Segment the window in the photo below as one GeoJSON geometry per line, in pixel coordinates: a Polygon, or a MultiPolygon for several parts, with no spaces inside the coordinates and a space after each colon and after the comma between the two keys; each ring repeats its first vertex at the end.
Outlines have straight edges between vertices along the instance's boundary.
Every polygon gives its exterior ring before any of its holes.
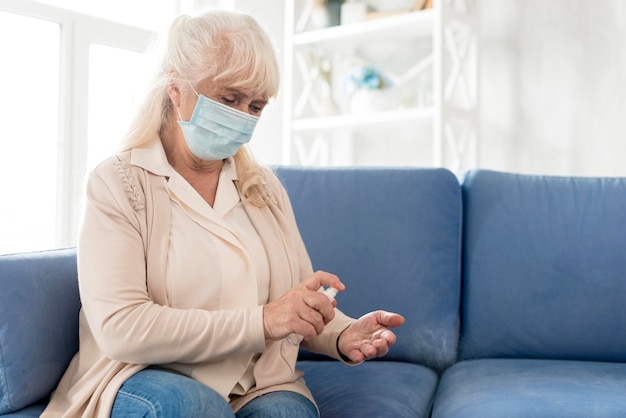
{"type": "MultiPolygon", "coordinates": [[[[3,148],[0,152],[0,177],[2,181],[2,204],[0,208],[0,254],[75,245],[86,171],[117,147],[138,106],[138,96],[145,87],[138,84],[153,72],[146,70],[147,60],[144,53],[154,38],[154,32],[35,2],[8,2],[0,0],[0,53],[3,58],[0,74],[5,86],[0,108],[3,120],[3,148]]],[[[165,12],[161,4],[149,3],[153,17],[165,12]]],[[[78,5],[101,3],[76,1],[78,5]]],[[[109,2],[112,7],[123,2],[109,2]]],[[[54,0],[55,4],[70,1],[54,0]]]]}
{"type": "Polygon", "coordinates": [[[37,242],[39,247],[52,247],[55,243],[55,232],[57,205],[56,197],[58,165],[59,73],[60,25],[50,22],[0,11],[0,40],[20,39],[20,42],[0,42],[0,54],[3,58],[3,63],[0,67],[0,78],[3,82],[3,98],[0,102],[0,112],[3,122],[3,136],[0,154],[0,176],[2,180],[0,214],[0,253],[12,252],[30,248],[30,243],[37,242]]]}
{"type": "Polygon", "coordinates": [[[99,44],[91,44],[89,51],[89,80],[87,169],[91,169],[109,155],[117,150],[119,145],[139,107],[153,68],[149,66],[148,59],[145,54],[125,49],[117,48],[99,44]]]}

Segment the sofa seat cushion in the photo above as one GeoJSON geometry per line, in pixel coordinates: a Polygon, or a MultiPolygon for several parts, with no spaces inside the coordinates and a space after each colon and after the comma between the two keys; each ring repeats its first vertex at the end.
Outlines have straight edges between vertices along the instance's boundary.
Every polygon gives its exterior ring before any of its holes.
{"type": "Polygon", "coordinates": [[[623,392],[626,385],[626,364],[561,360],[499,359],[480,359],[460,362],[451,367],[443,374],[433,407],[433,418],[507,417],[512,418],[543,417],[565,417],[572,418],[609,417],[626,416],[626,397],[623,392]]]}
{"type": "Polygon", "coordinates": [[[410,363],[374,360],[355,366],[349,366],[336,361],[323,361],[307,360],[298,362],[298,368],[304,371],[306,383],[313,393],[323,418],[380,417],[428,417],[438,380],[437,374],[426,367],[410,363]]]}
{"type": "Polygon", "coordinates": [[[0,256],[0,414],[18,411],[48,396],[56,387],[69,362],[78,349],[78,319],[80,307],[75,249],[60,249],[46,251],[0,256]]]}
{"type": "Polygon", "coordinates": [[[2,418],[38,418],[43,412],[47,404],[46,402],[41,402],[36,404],[5,415],[2,415],[2,418]]]}

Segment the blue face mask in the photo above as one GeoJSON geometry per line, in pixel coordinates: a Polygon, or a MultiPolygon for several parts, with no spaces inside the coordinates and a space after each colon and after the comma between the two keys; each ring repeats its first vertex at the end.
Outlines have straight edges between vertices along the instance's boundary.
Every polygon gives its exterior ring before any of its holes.
{"type": "Polygon", "coordinates": [[[197,157],[204,160],[220,160],[233,156],[242,145],[249,142],[259,118],[210,99],[196,92],[198,99],[189,122],[178,121],[190,151],[197,157]]]}

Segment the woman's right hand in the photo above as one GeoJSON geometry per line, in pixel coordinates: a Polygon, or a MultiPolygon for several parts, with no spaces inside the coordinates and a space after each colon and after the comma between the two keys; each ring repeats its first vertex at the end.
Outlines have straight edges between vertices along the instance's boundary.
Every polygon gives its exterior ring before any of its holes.
{"type": "Polygon", "coordinates": [[[318,291],[321,286],[333,287],[342,292],[346,288],[337,276],[323,271],[318,271],[290,290],[278,299],[263,306],[263,318],[265,337],[272,340],[279,340],[293,333],[302,335],[305,340],[311,340],[321,333],[326,325],[335,317],[334,309],[336,302],[330,302],[327,296],[318,291]]]}

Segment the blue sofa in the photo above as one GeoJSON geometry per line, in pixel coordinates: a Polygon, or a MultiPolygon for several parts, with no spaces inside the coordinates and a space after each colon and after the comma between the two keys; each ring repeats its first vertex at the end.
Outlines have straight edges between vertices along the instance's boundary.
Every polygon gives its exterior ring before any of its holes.
{"type": "MultiPolygon", "coordinates": [[[[325,417],[619,417],[626,416],[626,178],[582,178],[521,175],[473,169],[460,181],[446,169],[388,168],[323,168],[277,167],[277,173],[286,186],[315,268],[338,273],[348,288],[336,297],[340,308],[353,317],[377,308],[399,312],[406,317],[405,325],[397,329],[398,341],[387,357],[352,367],[302,350],[299,363],[325,417]]],[[[37,417],[77,347],[77,317],[79,306],[74,248],[0,256],[0,414],[15,417],[37,417]]]]}

